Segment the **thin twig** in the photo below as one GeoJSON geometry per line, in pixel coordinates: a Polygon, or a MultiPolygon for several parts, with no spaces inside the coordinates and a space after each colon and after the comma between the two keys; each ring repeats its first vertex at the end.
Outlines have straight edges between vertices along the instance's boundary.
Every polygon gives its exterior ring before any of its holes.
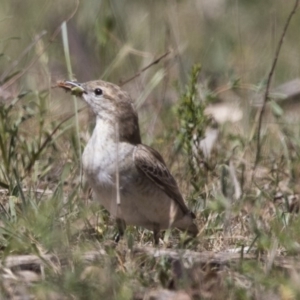
{"type": "Polygon", "coordinates": [[[153,61],[148,65],[139,71],[133,76],[130,78],[124,81],[120,81],[119,84],[121,86],[125,85],[126,84],[134,79],[138,77],[145,71],[155,64],[159,63],[160,61],[161,60],[171,53],[171,52],[169,49],[168,51],[153,61]]]}
{"type": "MultiPolygon", "coordinates": [[[[222,252],[216,253],[209,251],[197,252],[189,250],[160,249],[149,247],[135,247],[130,252],[130,257],[133,259],[138,258],[141,256],[145,256],[153,258],[160,258],[164,257],[173,260],[180,260],[187,263],[186,265],[202,264],[206,266],[210,264],[220,266],[231,265],[235,263],[239,263],[241,259],[241,252],[222,252]]],[[[35,267],[45,264],[51,265],[56,264],[63,266],[67,265],[72,254],[72,251],[61,255],[46,254],[40,255],[10,255],[2,259],[2,266],[6,268],[14,268],[18,267],[24,270],[28,269],[31,270],[35,267]]],[[[299,262],[295,261],[295,257],[290,257],[276,256],[273,260],[273,265],[283,269],[300,270],[300,266],[299,262]]],[[[99,249],[96,251],[89,251],[81,254],[80,259],[84,262],[89,263],[108,257],[107,251],[103,249],[99,249]]],[[[255,254],[243,253],[243,260],[253,261],[257,260],[257,256],[255,254]]],[[[268,256],[262,255],[259,260],[264,263],[268,263],[268,256]]]]}
{"type": "MultiPolygon", "coordinates": [[[[45,52],[51,44],[52,44],[56,37],[59,33],[61,29],[61,23],[56,29],[52,35],[48,43],[44,48],[39,55],[38,55],[28,64],[26,68],[14,76],[8,81],[3,85],[1,87],[2,90],[4,90],[8,88],[10,86],[16,81],[20,78],[36,63],[45,52]]],[[[67,22],[71,20],[77,11],[79,6],[79,0],[75,0],[76,2],[75,8],[74,9],[67,19],[62,22],[67,22]]]]}
{"type": "Polygon", "coordinates": [[[116,144],[117,145],[116,150],[116,201],[118,210],[121,204],[120,197],[120,182],[119,175],[120,177],[119,170],[119,124],[117,121],[115,125],[116,144]]]}
{"type": "Polygon", "coordinates": [[[257,138],[256,157],[253,169],[253,172],[256,168],[259,160],[261,149],[261,130],[263,115],[265,111],[266,105],[269,98],[269,91],[271,82],[274,72],[278,59],[283,42],[285,36],[290,23],[292,18],[296,11],[300,0],[296,0],[293,8],[290,13],[288,17],[281,36],[279,41],[277,47],[273,61],[268,77],[266,88],[264,96],[263,103],[260,110],[258,120],[257,138]]]}

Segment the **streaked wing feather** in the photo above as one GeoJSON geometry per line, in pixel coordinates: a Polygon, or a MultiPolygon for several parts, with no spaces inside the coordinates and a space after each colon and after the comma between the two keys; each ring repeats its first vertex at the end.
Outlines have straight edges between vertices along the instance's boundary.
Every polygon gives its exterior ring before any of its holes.
{"type": "Polygon", "coordinates": [[[139,143],[136,147],[134,158],[135,166],[140,170],[152,181],[168,195],[172,199],[178,204],[181,209],[185,214],[190,213],[189,209],[186,206],[180,192],[176,182],[172,175],[170,173],[161,155],[157,151],[150,147],[139,143]]]}

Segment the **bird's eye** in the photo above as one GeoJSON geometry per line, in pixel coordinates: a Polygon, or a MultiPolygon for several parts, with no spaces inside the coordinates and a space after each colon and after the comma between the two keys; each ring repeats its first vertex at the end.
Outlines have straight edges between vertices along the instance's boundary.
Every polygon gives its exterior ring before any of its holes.
{"type": "Polygon", "coordinates": [[[103,89],[97,88],[94,90],[95,95],[98,96],[102,95],[103,91],[101,90],[103,89]]]}

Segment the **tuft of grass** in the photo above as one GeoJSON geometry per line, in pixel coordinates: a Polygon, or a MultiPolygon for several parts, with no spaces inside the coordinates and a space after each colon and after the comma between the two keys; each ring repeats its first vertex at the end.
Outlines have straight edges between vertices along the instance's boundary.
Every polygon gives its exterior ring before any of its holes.
{"type": "Polygon", "coordinates": [[[198,146],[200,142],[205,136],[205,130],[210,123],[210,119],[205,112],[208,102],[199,97],[198,84],[198,80],[201,69],[201,65],[195,65],[192,69],[189,81],[184,91],[180,97],[176,114],[179,121],[179,128],[176,134],[176,152],[182,150],[187,159],[187,166],[186,171],[187,175],[190,180],[190,183],[193,189],[189,196],[190,205],[194,205],[193,200],[198,199],[204,187],[205,178],[202,166],[205,159],[201,149],[198,146]]]}

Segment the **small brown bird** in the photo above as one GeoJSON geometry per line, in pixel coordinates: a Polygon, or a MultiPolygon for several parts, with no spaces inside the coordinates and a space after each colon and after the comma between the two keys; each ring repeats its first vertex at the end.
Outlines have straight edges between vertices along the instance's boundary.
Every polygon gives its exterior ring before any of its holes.
{"type": "Polygon", "coordinates": [[[159,243],[159,231],[172,227],[185,231],[195,236],[199,232],[193,221],[194,215],[186,206],[175,180],[169,171],[161,155],[151,147],[142,144],[141,140],[137,114],[130,96],[118,86],[108,82],[98,80],[85,83],[67,81],[58,83],[59,86],[82,98],[91,108],[96,116],[96,125],[91,137],[86,146],[82,158],[83,166],[86,177],[95,194],[96,198],[110,213],[117,222],[119,233],[117,240],[123,235],[126,225],[134,225],[141,226],[153,231],[155,244],[159,243]]]}

